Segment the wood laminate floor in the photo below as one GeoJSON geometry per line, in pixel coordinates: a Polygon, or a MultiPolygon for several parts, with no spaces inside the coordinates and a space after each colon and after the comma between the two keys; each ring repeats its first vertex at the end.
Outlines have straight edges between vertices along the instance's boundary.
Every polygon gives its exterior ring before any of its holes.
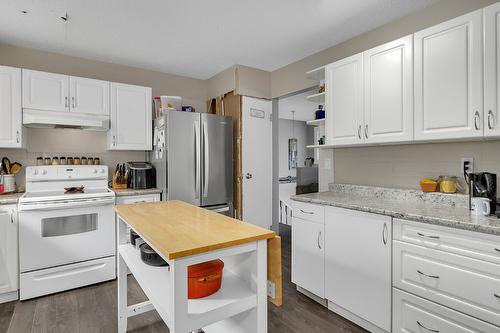
{"type": "MultiPolygon", "coordinates": [[[[13,333],[27,333],[31,332],[56,333],[112,333],[117,331],[117,307],[116,280],[100,284],[22,302],[13,302],[0,304],[0,332],[13,333]]],[[[277,307],[269,302],[269,333],[327,333],[348,332],[357,333],[366,331],[332,312],[296,291],[295,285],[290,282],[291,250],[291,237],[290,227],[282,226],[280,233],[282,237],[283,269],[283,307],[277,307]]],[[[141,333],[164,333],[169,331],[155,310],[129,319],[128,324],[128,332],[141,333]]],[[[146,300],[145,296],[133,277],[129,275],[128,299],[131,304],[146,300]]]]}

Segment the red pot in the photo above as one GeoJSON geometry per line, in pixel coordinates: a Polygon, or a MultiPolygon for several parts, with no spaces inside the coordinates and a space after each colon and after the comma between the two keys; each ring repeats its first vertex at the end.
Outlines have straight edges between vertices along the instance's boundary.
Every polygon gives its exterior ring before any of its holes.
{"type": "Polygon", "coordinates": [[[218,291],[221,287],[224,263],[220,260],[213,260],[195,265],[193,265],[188,267],[188,299],[195,299],[205,297],[213,294],[218,291]]]}

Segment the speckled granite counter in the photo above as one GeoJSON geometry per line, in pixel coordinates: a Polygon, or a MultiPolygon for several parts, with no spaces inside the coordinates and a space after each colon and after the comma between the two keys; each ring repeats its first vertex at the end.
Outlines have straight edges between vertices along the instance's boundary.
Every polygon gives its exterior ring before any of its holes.
{"type": "Polygon", "coordinates": [[[393,217],[431,224],[463,229],[490,234],[500,235],[500,220],[494,216],[472,216],[464,202],[468,203],[466,195],[425,194],[419,191],[390,189],[360,186],[340,185],[332,185],[329,192],[322,192],[293,196],[291,200],[320,204],[391,216],[393,217]]]}
{"type": "Polygon", "coordinates": [[[113,190],[115,193],[116,197],[131,196],[142,195],[159,194],[163,191],[162,190],[157,188],[152,188],[154,189],[147,189],[137,190],[131,189],[117,190],[113,190]]]}
{"type": "Polygon", "coordinates": [[[0,205],[9,204],[17,204],[18,200],[24,193],[15,193],[11,194],[4,194],[0,195],[0,205]]]}

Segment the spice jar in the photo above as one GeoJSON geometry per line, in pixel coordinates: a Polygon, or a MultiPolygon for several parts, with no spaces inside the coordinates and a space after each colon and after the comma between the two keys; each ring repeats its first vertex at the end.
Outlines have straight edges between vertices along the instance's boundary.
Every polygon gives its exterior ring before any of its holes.
{"type": "Polygon", "coordinates": [[[83,165],[87,165],[87,158],[85,157],[81,157],[81,164],[83,165]]]}
{"type": "Polygon", "coordinates": [[[37,157],[36,165],[38,166],[42,166],[44,165],[44,161],[42,157],[37,157]]]}
{"type": "Polygon", "coordinates": [[[67,157],[67,165],[74,165],[74,161],[73,157],[67,157]]]}
{"type": "Polygon", "coordinates": [[[94,165],[100,165],[100,159],[101,158],[98,157],[94,158],[94,165]]]}
{"type": "Polygon", "coordinates": [[[88,165],[94,165],[94,159],[92,157],[88,157],[87,159],[88,163],[88,165]]]}
{"type": "Polygon", "coordinates": [[[74,165],[81,165],[81,161],[79,157],[75,157],[74,160],[74,165]]]}
{"type": "Polygon", "coordinates": [[[66,165],[67,161],[66,163],[66,158],[64,157],[60,157],[59,161],[60,163],[60,165],[66,165]]]}
{"type": "Polygon", "coordinates": [[[52,160],[52,165],[58,165],[60,164],[59,159],[58,157],[53,157],[52,160]]]}
{"type": "Polygon", "coordinates": [[[52,162],[50,157],[46,157],[44,161],[46,162],[43,164],[47,165],[51,165],[52,163],[52,162]]]}

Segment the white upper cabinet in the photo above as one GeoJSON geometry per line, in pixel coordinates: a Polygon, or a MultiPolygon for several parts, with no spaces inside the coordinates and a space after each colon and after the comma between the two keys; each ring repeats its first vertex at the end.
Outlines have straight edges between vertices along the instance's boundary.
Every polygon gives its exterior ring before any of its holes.
{"type": "Polygon", "coordinates": [[[396,142],[409,141],[413,139],[413,36],[411,35],[374,48],[363,53],[364,77],[364,125],[363,134],[365,138],[365,143],[396,142]]]}
{"type": "Polygon", "coordinates": [[[108,132],[108,149],[113,150],[152,150],[152,88],[116,83],[111,83],[111,128],[108,132]]]}
{"type": "Polygon", "coordinates": [[[70,76],[70,101],[71,111],[80,113],[95,114],[109,116],[110,104],[109,98],[110,92],[110,84],[108,81],[104,81],[70,76]]]}
{"type": "Polygon", "coordinates": [[[22,69],[22,91],[23,95],[22,102],[23,108],[50,111],[59,111],[64,112],[69,111],[70,106],[69,99],[69,77],[65,75],[30,70],[22,69]]]}
{"type": "Polygon", "coordinates": [[[21,69],[3,66],[0,66],[0,148],[22,148],[22,121],[21,98],[21,69]]]}
{"type": "Polygon", "coordinates": [[[415,140],[450,139],[477,137],[483,136],[483,102],[482,33],[482,10],[478,10],[421,31],[414,34],[415,64],[415,140]]]}
{"type": "Polygon", "coordinates": [[[329,145],[350,145],[364,142],[363,125],[363,57],[361,53],[330,64],[326,68],[326,83],[327,87],[326,102],[326,134],[326,143],[329,145]]]}
{"type": "Polygon", "coordinates": [[[500,105],[500,48],[500,3],[496,3],[484,9],[484,39],[485,43],[484,48],[484,57],[485,61],[484,66],[484,120],[483,124],[485,136],[500,136],[500,124],[499,117],[500,113],[499,109],[500,105]]]}

